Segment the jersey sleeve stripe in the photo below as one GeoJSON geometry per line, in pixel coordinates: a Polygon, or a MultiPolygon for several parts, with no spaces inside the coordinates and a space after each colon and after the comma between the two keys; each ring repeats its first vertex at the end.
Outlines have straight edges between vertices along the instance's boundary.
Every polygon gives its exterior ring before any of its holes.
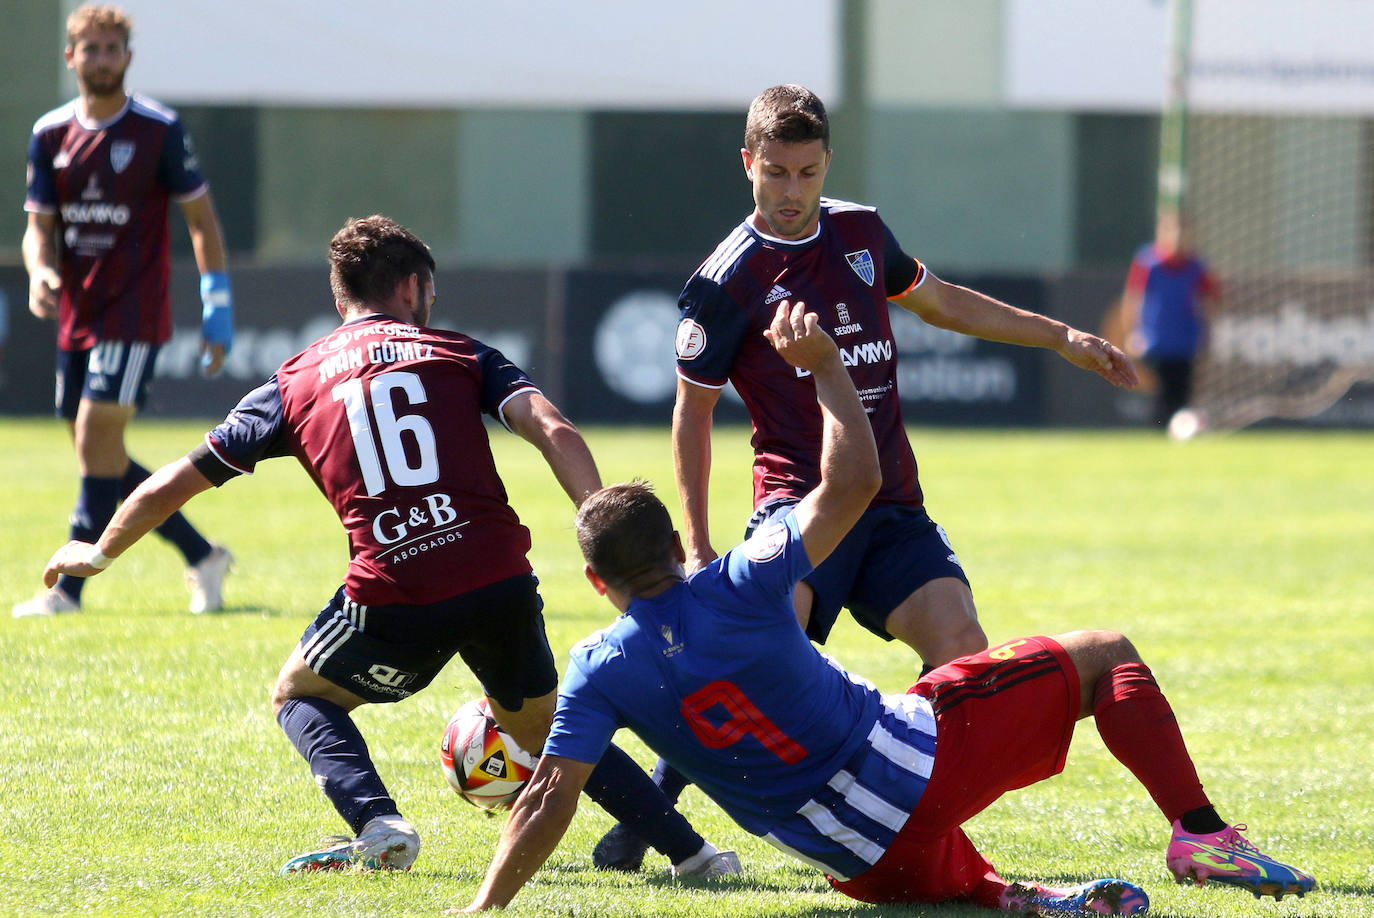
{"type": "Polygon", "coordinates": [[[722,283],[731,267],[739,260],[741,256],[755,241],[742,224],[728,237],[721,244],[698,272],[701,277],[718,283],[722,283]]]}
{"type": "Polygon", "coordinates": [[[208,433],[204,441],[210,453],[224,465],[238,474],[252,474],[253,470],[239,465],[234,462],[225,455],[208,433]]]}
{"type": "Polygon", "coordinates": [[[164,123],[170,124],[176,121],[178,117],[175,111],[146,96],[135,93],[132,97],[132,103],[131,108],[141,114],[164,123]]]}
{"type": "Polygon", "coordinates": [[[888,297],[888,300],[897,299],[906,295],[922,285],[926,279],[928,273],[923,263],[916,259],[912,259],[915,260],[918,268],[917,274],[915,278],[909,286],[899,293],[888,297]]]}
{"type": "Polygon", "coordinates": [[[717,382],[694,376],[685,371],[679,366],[677,369],[677,375],[682,379],[692,384],[700,387],[719,390],[724,388],[728,384],[728,380],[717,382]]]}
{"type": "Polygon", "coordinates": [[[209,186],[208,182],[202,182],[199,186],[186,193],[172,196],[172,200],[179,204],[186,203],[200,197],[209,192],[209,186]]]}
{"type": "Polygon", "coordinates": [[[32,132],[36,134],[44,130],[71,120],[75,117],[75,101],[71,101],[39,117],[35,123],[32,132]]]}
{"type": "Polygon", "coordinates": [[[530,385],[528,386],[523,386],[508,395],[501,401],[497,407],[497,411],[499,419],[503,426],[508,430],[513,430],[505,415],[504,407],[513,399],[524,394],[541,394],[541,390],[534,386],[530,385]]]}

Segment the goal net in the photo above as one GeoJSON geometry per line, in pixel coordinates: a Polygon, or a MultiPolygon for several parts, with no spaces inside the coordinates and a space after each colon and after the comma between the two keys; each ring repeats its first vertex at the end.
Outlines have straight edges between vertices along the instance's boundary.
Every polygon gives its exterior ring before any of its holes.
{"type": "Polygon", "coordinates": [[[1237,428],[1273,417],[1342,426],[1374,426],[1374,55],[1358,44],[1374,25],[1374,12],[1341,0],[1308,0],[1297,17],[1293,6],[1264,0],[1173,0],[1172,71],[1161,136],[1161,206],[1181,201],[1191,216],[1196,248],[1219,282],[1222,297],[1211,320],[1207,347],[1199,364],[1193,402],[1212,427],[1237,428]]]}

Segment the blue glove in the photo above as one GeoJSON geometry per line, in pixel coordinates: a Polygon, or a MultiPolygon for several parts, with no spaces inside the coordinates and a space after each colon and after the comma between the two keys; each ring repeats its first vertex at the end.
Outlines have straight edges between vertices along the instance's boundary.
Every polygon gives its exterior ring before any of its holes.
{"type": "Polygon", "coordinates": [[[202,337],[211,344],[223,345],[227,355],[231,350],[233,338],[233,299],[228,275],[224,272],[209,272],[201,275],[200,286],[203,305],[202,326],[202,337]]]}

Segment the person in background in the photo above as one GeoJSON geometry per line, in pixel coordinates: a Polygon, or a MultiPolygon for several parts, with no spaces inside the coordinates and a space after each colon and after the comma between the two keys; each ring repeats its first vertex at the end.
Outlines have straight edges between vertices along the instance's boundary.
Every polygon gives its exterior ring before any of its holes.
{"type": "MultiPolygon", "coordinates": [[[[159,348],[171,338],[169,207],[174,200],[185,218],[201,277],[203,365],[208,374],[217,374],[233,342],[233,313],[225,244],[210,192],[189,138],[175,112],[124,87],[131,56],[132,20],[118,7],[86,4],[73,12],[67,22],[66,66],[76,75],[79,97],[37,120],[29,144],[25,209],[29,216],[21,248],[29,279],[29,309],[37,318],[57,320],[56,413],[68,423],[78,459],[81,485],[68,525],[71,539],[91,541],[103,530],[118,506],[150,473],[126,452],[125,430],[146,399],[159,348]]],[[[178,512],[157,528],[184,556],[192,613],[215,611],[223,607],[222,585],[234,559],[227,548],[210,543],[178,512]]],[[[84,579],[64,576],[43,593],[12,608],[14,617],[44,616],[80,610],[84,579]]]]}
{"type": "Polygon", "coordinates": [[[1134,255],[1126,279],[1121,303],[1122,323],[1128,331],[1126,350],[1141,360],[1156,376],[1153,423],[1166,429],[1176,414],[1190,405],[1196,364],[1206,342],[1208,318],[1220,300],[1220,288],[1203,260],[1192,249],[1191,226],[1187,214],[1178,208],[1165,208],[1158,215],[1155,241],[1141,247],[1134,255]]]}

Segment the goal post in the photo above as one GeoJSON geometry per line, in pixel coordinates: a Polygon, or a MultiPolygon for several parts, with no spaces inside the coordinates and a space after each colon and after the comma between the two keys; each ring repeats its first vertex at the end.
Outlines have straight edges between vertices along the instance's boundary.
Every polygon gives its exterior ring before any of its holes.
{"type": "Polygon", "coordinates": [[[1193,402],[1212,427],[1235,429],[1271,418],[1337,426],[1374,426],[1374,54],[1351,45],[1350,4],[1335,0],[1311,0],[1303,5],[1302,22],[1264,21],[1265,0],[1170,0],[1168,83],[1161,119],[1158,207],[1187,207],[1197,249],[1219,282],[1221,297],[1198,370],[1193,402]]]}

